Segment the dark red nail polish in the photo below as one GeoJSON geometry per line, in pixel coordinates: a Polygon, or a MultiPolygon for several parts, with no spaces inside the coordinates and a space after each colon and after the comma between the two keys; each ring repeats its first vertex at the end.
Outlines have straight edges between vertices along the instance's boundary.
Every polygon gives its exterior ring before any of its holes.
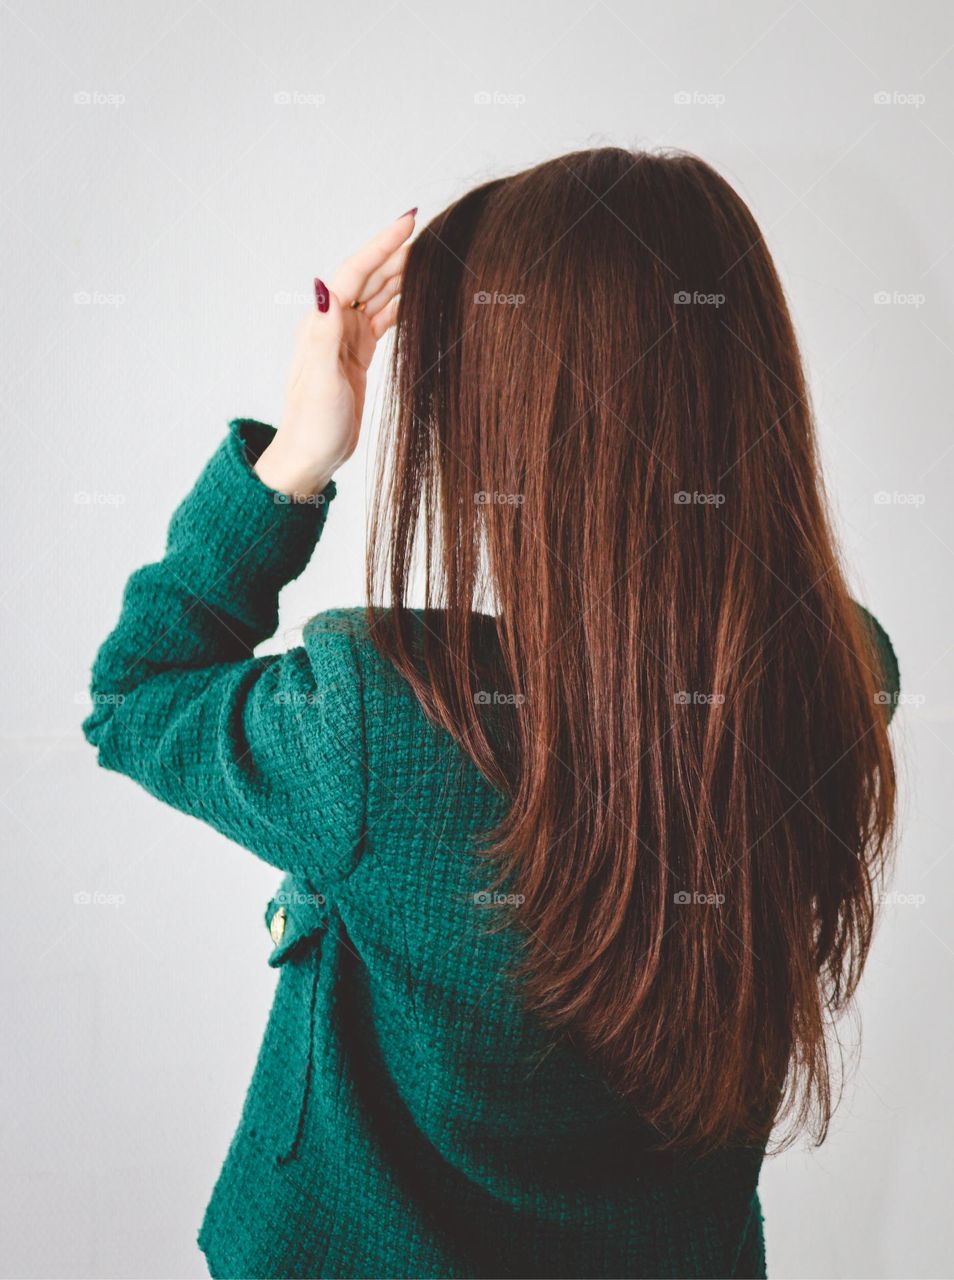
{"type": "Polygon", "coordinates": [[[403,213],[400,217],[402,218],[409,215],[414,216],[418,213],[418,207],[416,206],[403,213]]]}
{"type": "Polygon", "coordinates": [[[328,288],[320,278],[314,277],[314,289],[317,309],[319,313],[325,313],[329,310],[330,300],[328,288]]]}

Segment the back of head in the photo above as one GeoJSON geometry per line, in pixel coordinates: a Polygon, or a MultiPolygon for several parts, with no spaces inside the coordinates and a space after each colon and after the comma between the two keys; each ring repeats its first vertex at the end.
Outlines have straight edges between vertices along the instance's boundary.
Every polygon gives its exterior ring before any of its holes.
{"type": "Polygon", "coordinates": [[[433,220],[413,245],[405,270],[394,355],[393,422],[369,562],[369,595],[392,606],[375,617],[375,642],[412,684],[431,719],[447,728],[511,804],[490,853],[523,900],[518,919],[527,939],[524,991],[544,1019],[569,1034],[670,1146],[703,1150],[733,1142],[762,1142],[781,1115],[823,1137],[831,1109],[829,1026],[852,997],[870,945],[876,881],[887,851],[894,813],[894,776],[876,655],[847,590],[822,496],[810,406],[791,320],[770,255],[747,206],[718,174],[695,156],[600,149],[575,153],[474,189],[433,220]],[[506,708],[502,733],[488,728],[473,613],[487,599],[496,618],[497,689],[506,708]],[[422,661],[415,651],[407,603],[413,565],[422,552],[429,610],[422,661]]]}

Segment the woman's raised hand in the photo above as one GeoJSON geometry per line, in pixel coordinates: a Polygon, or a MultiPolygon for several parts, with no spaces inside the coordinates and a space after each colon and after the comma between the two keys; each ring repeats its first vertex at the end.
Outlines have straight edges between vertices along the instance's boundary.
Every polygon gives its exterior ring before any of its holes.
{"type": "Polygon", "coordinates": [[[258,459],[255,469],[260,479],[273,489],[303,500],[322,491],[337,468],[352,455],[358,441],[365,396],[367,370],[379,340],[395,320],[402,273],[415,221],[415,208],[385,228],[342,264],[329,285],[315,278],[315,307],[299,325],[287,387],[285,407],[274,438],[258,459]],[[350,306],[357,299],[360,309],[350,306]]]}

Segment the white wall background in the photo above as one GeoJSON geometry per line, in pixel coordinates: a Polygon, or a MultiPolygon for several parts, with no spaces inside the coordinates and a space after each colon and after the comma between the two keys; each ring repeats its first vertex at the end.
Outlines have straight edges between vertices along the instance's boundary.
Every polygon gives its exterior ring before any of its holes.
{"type": "MultiPolygon", "coordinates": [[[[952,556],[951,314],[954,271],[954,12],[946,0],[736,0],[728,6],[697,0],[484,0],[479,5],[410,0],[332,6],[296,1],[0,0],[2,416],[2,791],[4,914],[0,1269],[5,1276],[185,1277],[205,1274],[194,1234],[239,1113],[275,981],[262,914],[277,873],[97,766],[79,731],[90,660],[115,619],[126,575],[161,552],[167,518],[233,416],[276,416],[293,328],[316,272],[324,274],[381,223],[417,203],[425,219],[473,183],[585,144],[680,144],[716,163],[750,202],[778,259],[805,346],[830,480],[858,590],[894,636],[911,702],[895,718],[907,774],[905,834],[894,889],[920,901],[888,907],[863,992],[864,1056],[826,1146],[768,1162],[762,1179],[770,1273],[776,1277],[950,1277],[952,986],[952,556]],[[115,896],[113,905],[77,904],[81,892],[115,896]]],[[[341,493],[315,563],[283,600],[283,644],[313,611],[361,601],[367,448],[340,475],[341,493]]]]}

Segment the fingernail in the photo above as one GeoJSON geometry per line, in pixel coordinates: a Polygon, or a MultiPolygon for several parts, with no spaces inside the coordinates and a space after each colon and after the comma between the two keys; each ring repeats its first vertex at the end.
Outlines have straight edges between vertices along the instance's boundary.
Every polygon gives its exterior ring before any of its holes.
{"type": "Polygon", "coordinates": [[[316,276],[314,279],[314,287],[317,310],[321,313],[327,313],[330,304],[329,291],[323,281],[316,276]]]}
{"type": "Polygon", "coordinates": [[[409,215],[414,216],[418,213],[418,207],[416,206],[403,213],[405,214],[400,215],[401,218],[405,217],[409,215]]]}

